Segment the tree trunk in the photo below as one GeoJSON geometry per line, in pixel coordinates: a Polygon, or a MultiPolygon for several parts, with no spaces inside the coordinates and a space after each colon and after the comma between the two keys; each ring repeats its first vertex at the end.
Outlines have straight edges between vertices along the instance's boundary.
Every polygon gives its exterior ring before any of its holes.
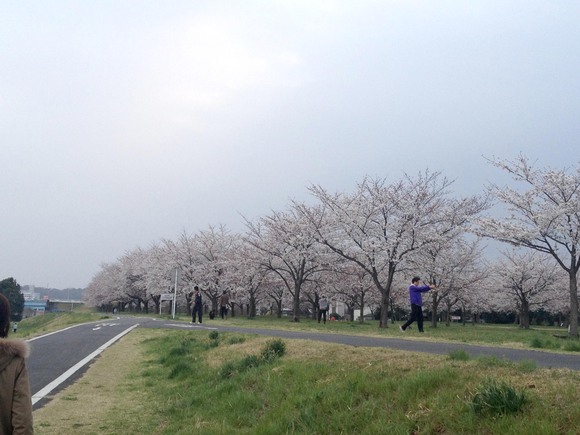
{"type": "MultiPolygon", "coordinates": [[[[574,263],[574,267],[570,268],[569,278],[570,282],[570,323],[569,337],[574,338],[579,338],[578,324],[579,310],[578,296],[577,285],[577,269],[574,263]]],[[[575,254],[572,258],[573,258],[573,263],[577,262],[575,254]]]]}
{"type": "Polygon", "coordinates": [[[361,294],[360,301],[360,323],[364,323],[364,296],[365,295],[361,294]]]}
{"type": "Polygon", "coordinates": [[[432,313],[431,326],[434,328],[438,327],[437,326],[437,320],[439,300],[437,295],[433,295],[432,313]]]}
{"type": "Polygon", "coordinates": [[[249,317],[250,319],[254,319],[256,316],[256,302],[255,297],[252,293],[250,296],[249,303],[249,317]]]}
{"type": "Polygon", "coordinates": [[[394,276],[396,265],[390,262],[387,278],[387,284],[383,287],[380,283],[377,272],[373,273],[372,276],[375,285],[381,294],[381,310],[380,317],[379,328],[388,328],[388,311],[389,307],[390,291],[394,276]]]}
{"type": "Polygon", "coordinates": [[[299,314],[300,312],[300,283],[296,282],[294,287],[293,304],[293,321],[295,322],[299,322],[300,320],[299,314]]]}
{"type": "Polygon", "coordinates": [[[520,327],[524,329],[529,329],[530,325],[530,323],[529,304],[527,300],[523,300],[521,303],[520,312],[520,327]]]}

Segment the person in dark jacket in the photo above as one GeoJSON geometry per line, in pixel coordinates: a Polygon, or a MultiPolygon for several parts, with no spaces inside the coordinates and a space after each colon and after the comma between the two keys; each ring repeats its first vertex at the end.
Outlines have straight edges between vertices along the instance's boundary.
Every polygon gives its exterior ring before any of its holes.
{"type": "Polygon", "coordinates": [[[203,309],[202,298],[200,290],[198,286],[194,286],[194,292],[192,304],[192,322],[190,323],[195,323],[196,318],[196,314],[197,314],[200,325],[202,322],[202,313],[203,309]]]}
{"type": "Polygon", "coordinates": [[[416,320],[419,332],[424,332],[423,327],[422,298],[422,294],[431,290],[436,291],[436,287],[433,285],[429,285],[419,286],[420,281],[420,277],[413,277],[411,286],[409,288],[411,308],[411,315],[408,321],[404,325],[400,326],[400,331],[403,332],[416,320]]]}
{"type": "Polygon", "coordinates": [[[32,407],[28,373],[26,365],[26,359],[29,354],[29,348],[27,342],[20,340],[11,340],[7,338],[10,327],[10,307],[8,299],[0,293],[0,435],[33,434],[33,426],[32,407]]]}
{"type": "Polygon", "coordinates": [[[229,297],[226,291],[225,289],[219,299],[220,309],[220,314],[222,319],[228,318],[227,317],[228,307],[229,301],[229,297]]]}
{"type": "Polygon", "coordinates": [[[327,314],[329,307],[329,303],[326,297],[327,296],[321,296],[323,297],[319,300],[318,309],[318,322],[319,324],[322,318],[325,325],[327,318],[327,314]]]}

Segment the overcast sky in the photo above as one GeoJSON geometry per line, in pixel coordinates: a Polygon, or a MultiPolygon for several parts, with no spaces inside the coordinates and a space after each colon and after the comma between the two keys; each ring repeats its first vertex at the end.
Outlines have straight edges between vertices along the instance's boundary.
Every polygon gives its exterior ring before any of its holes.
{"type": "Polygon", "coordinates": [[[307,186],[314,182],[334,191],[350,191],[366,175],[394,180],[423,170],[440,171],[453,180],[456,195],[480,194],[486,183],[504,176],[481,156],[515,158],[521,151],[544,166],[559,168],[578,165],[580,129],[580,1],[415,1],[409,0],[357,1],[251,1],[186,0],[34,1],[0,0],[0,279],[13,277],[22,285],[59,288],[85,287],[103,262],[112,262],[125,252],[165,238],[176,239],[183,230],[194,233],[211,225],[225,224],[233,231],[244,230],[240,213],[252,219],[286,208],[290,198],[308,200],[307,186]]]}

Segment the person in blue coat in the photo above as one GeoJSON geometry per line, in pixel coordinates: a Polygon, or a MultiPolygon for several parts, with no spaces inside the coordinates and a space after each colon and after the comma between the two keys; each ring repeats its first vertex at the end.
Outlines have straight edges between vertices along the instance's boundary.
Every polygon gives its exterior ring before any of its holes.
{"type": "Polygon", "coordinates": [[[422,298],[422,294],[431,290],[436,291],[436,287],[433,285],[429,285],[419,286],[420,278],[416,276],[412,278],[412,283],[409,287],[410,300],[411,304],[411,315],[408,321],[404,325],[400,326],[400,331],[403,332],[415,321],[417,321],[419,332],[424,332],[423,327],[422,298]]]}

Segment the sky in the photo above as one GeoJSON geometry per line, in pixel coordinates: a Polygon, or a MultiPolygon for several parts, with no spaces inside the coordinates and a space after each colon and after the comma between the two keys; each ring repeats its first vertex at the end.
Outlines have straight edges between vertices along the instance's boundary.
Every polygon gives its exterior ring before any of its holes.
{"type": "Polygon", "coordinates": [[[481,194],[490,182],[503,182],[503,174],[484,157],[516,158],[521,152],[542,167],[564,168],[578,165],[580,125],[580,1],[523,1],[317,0],[275,1],[165,0],[39,1],[0,0],[0,279],[13,277],[22,285],[57,288],[85,288],[104,262],[113,262],[129,250],[223,224],[233,231],[245,231],[242,215],[251,220],[288,207],[291,199],[312,201],[307,188],[314,183],[333,191],[351,191],[366,176],[395,180],[427,170],[439,171],[452,180],[456,196],[481,194]]]}

